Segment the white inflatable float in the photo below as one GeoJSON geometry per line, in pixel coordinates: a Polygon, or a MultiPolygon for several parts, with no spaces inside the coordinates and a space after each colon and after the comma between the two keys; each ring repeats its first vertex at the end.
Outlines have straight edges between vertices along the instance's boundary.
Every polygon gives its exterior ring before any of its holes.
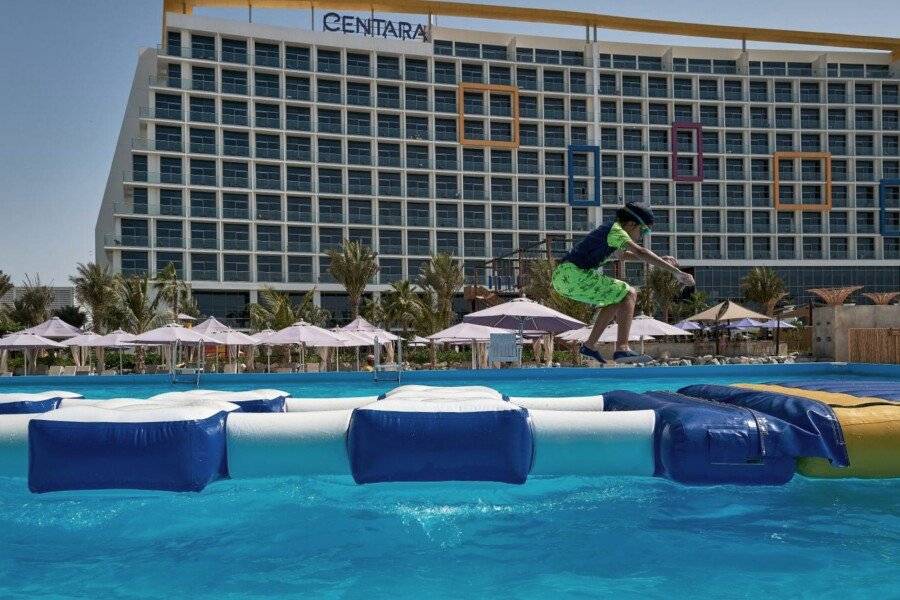
{"type": "Polygon", "coordinates": [[[520,484],[535,476],[656,476],[687,484],[779,485],[793,478],[799,458],[817,457],[841,470],[851,464],[840,425],[828,404],[767,392],[762,400],[746,390],[716,386],[692,386],[679,393],[611,391],[603,395],[560,398],[507,397],[487,387],[435,387],[410,385],[396,388],[381,396],[342,398],[292,398],[281,390],[171,392],[146,399],[89,400],[58,391],[0,396],[0,476],[26,478],[32,492],[119,488],[198,491],[215,480],[322,475],[349,475],[358,483],[417,481],[491,481],[520,484]]]}
{"type": "Polygon", "coordinates": [[[603,396],[559,398],[508,398],[493,389],[477,386],[442,388],[403,385],[380,397],[326,398],[292,398],[280,389],[237,392],[199,390],[161,394],[147,399],[90,400],[59,392],[20,398],[16,401],[45,402],[52,397],[57,406],[39,414],[37,406],[19,406],[19,414],[0,414],[0,476],[26,478],[35,493],[71,489],[128,488],[194,491],[217,479],[326,475],[350,475],[359,483],[394,481],[476,480],[522,483],[530,476],[618,474],[653,475],[653,410],[611,414],[603,413],[603,396]]]}

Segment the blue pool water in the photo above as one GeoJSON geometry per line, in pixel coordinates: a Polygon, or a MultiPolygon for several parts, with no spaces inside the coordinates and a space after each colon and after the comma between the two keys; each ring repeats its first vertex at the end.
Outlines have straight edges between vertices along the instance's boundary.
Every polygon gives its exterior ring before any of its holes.
{"type": "MultiPolygon", "coordinates": [[[[264,598],[273,597],[380,598],[717,597],[742,598],[789,597],[897,598],[900,580],[900,481],[818,481],[796,477],[789,485],[773,488],[687,487],[657,479],[617,478],[566,478],[534,480],[523,486],[492,484],[385,484],[358,487],[348,478],[301,478],[215,483],[198,495],[139,492],[75,492],[29,495],[22,480],[0,479],[0,598],[264,598]]],[[[791,369],[654,370],[505,372],[486,374],[414,374],[410,382],[454,385],[483,382],[510,394],[563,396],[617,389],[673,389],[696,382],[764,381],[821,378],[866,379],[896,377],[896,370],[857,371],[816,366],[791,369]]],[[[223,389],[274,387],[309,396],[373,394],[393,386],[357,376],[259,378],[255,380],[212,378],[202,386],[223,389]]],[[[150,384],[54,378],[54,385],[34,384],[36,389],[73,389],[91,397],[144,396],[173,388],[162,379],[150,384]]],[[[33,384],[3,383],[0,391],[26,389],[33,384]]]]}

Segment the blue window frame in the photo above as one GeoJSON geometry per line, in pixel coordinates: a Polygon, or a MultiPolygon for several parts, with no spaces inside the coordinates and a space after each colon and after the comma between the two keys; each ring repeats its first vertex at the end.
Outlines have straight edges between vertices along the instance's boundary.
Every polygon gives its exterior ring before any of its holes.
{"type": "Polygon", "coordinates": [[[601,170],[600,145],[569,145],[567,149],[568,200],[569,206],[601,206],[601,170]],[[594,184],[594,195],[593,199],[589,198],[578,199],[575,194],[576,190],[575,173],[575,152],[588,152],[593,154],[594,184]]]}
{"type": "Polygon", "coordinates": [[[900,229],[889,229],[889,211],[895,211],[900,208],[900,179],[882,179],[879,184],[880,232],[883,237],[900,237],[900,229]],[[889,201],[893,204],[888,206],[889,201]]]}

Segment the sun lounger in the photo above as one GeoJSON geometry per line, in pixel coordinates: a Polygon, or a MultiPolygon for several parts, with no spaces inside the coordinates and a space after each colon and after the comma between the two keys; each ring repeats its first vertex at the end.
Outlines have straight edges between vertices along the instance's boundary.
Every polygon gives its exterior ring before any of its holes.
{"type": "Polygon", "coordinates": [[[83,366],[79,367],[75,367],[75,375],[88,375],[92,374],[93,370],[92,367],[88,366],[83,366]]]}
{"type": "Polygon", "coordinates": [[[61,374],[66,376],[71,375],[75,375],[76,373],[76,367],[74,366],[64,366],[61,374]]]}
{"type": "Polygon", "coordinates": [[[63,366],[59,365],[49,366],[48,375],[53,376],[59,376],[63,374],[63,366]]]}
{"type": "Polygon", "coordinates": [[[117,370],[113,369],[104,369],[101,374],[105,376],[106,375],[116,375],[118,374],[117,370]]]}
{"type": "Polygon", "coordinates": [[[307,363],[306,366],[305,371],[308,372],[320,372],[320,364],[318,363],[307,363]]]}

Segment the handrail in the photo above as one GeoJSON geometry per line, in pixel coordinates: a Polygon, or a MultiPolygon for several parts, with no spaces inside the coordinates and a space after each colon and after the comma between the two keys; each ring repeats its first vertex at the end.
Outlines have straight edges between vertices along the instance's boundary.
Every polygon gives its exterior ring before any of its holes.
{"type": "MultiPolygon", "coordinates": [[[[659,34],[736,40],[769,42],[891,51],[894,59],[900,58],[900,38],[793,30],[705,24],[618,16],[583,12],[431,0],[253,0],[252,6],[260,8],[291,9],[306,9],[311,8],[353,11],[366,13],[373,12],[450,16],[455,17],[581,26],[659,34]]],[[[191,14],[195,7],[244,8],[248,6],[247,0],[163,0],[163,12],[191,14]]]]}

